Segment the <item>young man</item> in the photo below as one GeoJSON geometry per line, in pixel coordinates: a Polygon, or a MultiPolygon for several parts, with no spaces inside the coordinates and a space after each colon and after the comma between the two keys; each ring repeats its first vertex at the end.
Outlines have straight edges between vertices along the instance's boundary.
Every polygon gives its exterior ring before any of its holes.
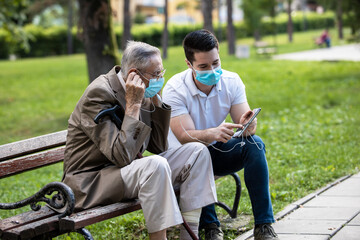
{"type": "MultiPolygon", "coordinates": [[[[187,144],[167,151],[167,138],[169,127],[171,107],[161,102],[159,94],[164,82],[164,71],[159,49],[141,42],[129,42],[122,58],[122,67],[116,66],[108,73],[100,76],[89,85],[70,116],[64,161],[64,172],[63,181],[71,187],[75,194],[77,210],[118,202],[126,199],[139,198],[142,207],[150,239],[166,240],[166,228],[183,223],[180,211],[194,232],[197,232],[201,208],[216,201],[216,192],[210,153],[206,147],[198,143],[187,144]],[[122,121],[120,129],[108,116],[100,120],[99,124],[94,123],[94,118],[100,112],[116,105],[121,106],[118,116],[122,121]],[[137,154],[146,150],[157,155],[150,156],[137,159],[137,154]],[[175,195],[173,187],[180,189],[179,206],[175,195]]],[[[181,227],[180,239],[191,239],[185,228],[181,227]]]]}
{"type": "MultiPolygon", "coordinates": [[[[244,135],[238,138],[233,138],[234,129],[243,127],[253,113],[250,109],[246,96],[245,87],[239,76],[235,73],[221,69],[218,42],[215,36],[207,30],[200,30],[189,33],[185,38],[183,43],[188,69],[173,76],[167,83],[163,91],[163,100],[172,107],[172,112],[169,137],[170,148],[191,142],[200,142],[208,146],[211,156],[215,175],[223,176],[244,168],[245,182],[250,196],[255,222],[254,236],[256,240],[271,239],[278,239],[271,225],[274,221],[273,213],[269,190],[269,176],[267,162],[265,155],[265,145],[259,137],[255,135],[257,120],[253,121],[244,135]],[[234,123],[226,123],[225,119],[229,113],[234,123]]],[[[223,234],[220,228],[220,223],[217,218],[214,203],[202,209],[200,228],[205,228],[205,239],[223,239],[223,234]]]]}

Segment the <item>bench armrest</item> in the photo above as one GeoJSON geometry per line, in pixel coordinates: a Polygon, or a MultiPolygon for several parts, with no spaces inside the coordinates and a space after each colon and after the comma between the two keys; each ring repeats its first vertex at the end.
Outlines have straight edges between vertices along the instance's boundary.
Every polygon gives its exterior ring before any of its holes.
{"type": "Polygon", "coordinates": [[[13,203],[0,203],[0,209],[16,209],[30,204],[32,210],[37,211],[42,207],[37,203],[42,202],[46,202],[47,206],[58,213],[60,213],[59,218],[73,214],[75,203],[75,197],[73,192],[70,187],[65,184],[61,182],[53,182],[44,186],[42,189],[32,196],[25,199],[21,201],[13,203]],[[56,194],[52,195],[54,192],[58,192],[56,194]]]}

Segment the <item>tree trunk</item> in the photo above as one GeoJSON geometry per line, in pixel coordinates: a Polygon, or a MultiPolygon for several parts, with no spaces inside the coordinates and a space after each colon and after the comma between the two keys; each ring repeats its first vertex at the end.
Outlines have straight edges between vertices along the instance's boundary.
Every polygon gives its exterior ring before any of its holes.
{"type": "Polygon", "coordinates": [[[67,51],[69,55],[72,54],[73,54],[73,38],[72,34],[73,20],[73,0],[68,0],[68,21],[67,38],[67,51]]]}
{"type": "Polygon", "coordinates": [[[291,2],[293,1],[289,0],[286,2],[288,3],[288,7],[287,11],[288,15],[288,20],[287,29],[288,35],[288,39],[290,43],[293,41],[293,26],[291,12],[291,2]]]}
{"type": "Polygon", "coordinates": [[[130,0],[124,0],[123,19],[123,32],[121,45],[121,49],[124,50],[125,50],[127,42],[130,40],[131,40],[131,24],[130,5],[130,0]]]}
{"type": "Polygon", "coordinates": [[[275,4],[273,4],[271,10],[270,9],[270,14],[272,22],[273,34],[273,45],[276,46],[277,46],[277,41],[276,37],[277,33],[277,28],[275,19],[276,15],[275,8],[275,4]]]}
{"type": "Polygon", "coordinates": [[[338,28],[338,37],[339,39],[343,39],[343,29],[342,12],[342,0],[338,0],[337,3],[337,11],[336,16],[337,14],[338,28]]]}
{"type": "Polygon", "coordinates": [[[108,72],[114,65],[119,64],[119,61],[117,57],[117,52],[118,50],[112,26],[112,20],[110,0],[94,0],[90,1],[86,0],[78,0],[80,11],[79,28],[84,46],[87,60],[89,78],[89,82],[93,81],[97,77],[108,72]]]}
{"type": "Polygon", "coordinates": [[[163,52],[162,56],[164,60],[165,59],[167,58],[168,38],[168,0],[165,0],[164,13],[165,20],[164,23],[164,29],[162,37],[162,48],[163,52]]]}
{"type": "Polygon", "coordinates": [[[260,30],[259,29],[255,29],[254,32],[254,37],[255,41],[260,41],[261,39],[260,30]]]}
{"type": "Polygon", "coordinates": [[[227,0],[227,33],[228,47],[228,51],[229,55],[234,55],[235,53],[235,33],[233,24],[232,11],[232,0],[227,0]]]}
{"type": "Polygon", "coordinates": [[[202,0],[201,3],[201,7],[204,20],[204,24],[203,28],[208,30],[213,33],[214,33],[213,25],[212,20],[213,0],[202,0]]]}
{"type": "Polygon", "coordinates": [[[219,21],[218,29],[217,38],[219,42],[222,41],[222,26],[220,17],[221,15],[221,0],[218,0],[217,4],[218,10],[217,8],[218,12],[218,23],[219,21]]]}

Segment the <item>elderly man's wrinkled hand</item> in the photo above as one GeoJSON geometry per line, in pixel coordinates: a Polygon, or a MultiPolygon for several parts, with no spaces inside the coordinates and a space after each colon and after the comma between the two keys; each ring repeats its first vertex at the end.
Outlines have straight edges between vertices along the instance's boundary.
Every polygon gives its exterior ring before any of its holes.
{"type": "Polygon", "coordinates": [[[136,72],[131,72],[128,76],[126,83],[126,97],[125,95],[127,105],[131,105],[129,106],[141,104],[142,100],[144,96],[145,88],[146,87],[144,83],[140,77],[136,72]]]}

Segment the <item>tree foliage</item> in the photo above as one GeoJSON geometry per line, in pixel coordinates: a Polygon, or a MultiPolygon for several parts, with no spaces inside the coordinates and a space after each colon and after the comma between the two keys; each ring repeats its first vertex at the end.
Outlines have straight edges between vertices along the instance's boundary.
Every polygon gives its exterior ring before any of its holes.
{"type": "Polygon", "coordinates": [[[29,49],[28,38],[26,33],[23,28],[24,23],[25,23],[27,18],[25,12],[25,11],[29,4],[29,0],[0,0],[0,28],[3,28],[13,36],[15,41],[20,43],[25,49],[29,49]]]}
{"type": "Polygon", "coordinates": [[[244,11],[244,20],[251,33],[252,31],[256,40],[260,40],[261,34],[261,21],[262,17],[267,16],[272,16],[274,12],[275,4],[275,0],[243,0],[241,5],[244,11]]]}

